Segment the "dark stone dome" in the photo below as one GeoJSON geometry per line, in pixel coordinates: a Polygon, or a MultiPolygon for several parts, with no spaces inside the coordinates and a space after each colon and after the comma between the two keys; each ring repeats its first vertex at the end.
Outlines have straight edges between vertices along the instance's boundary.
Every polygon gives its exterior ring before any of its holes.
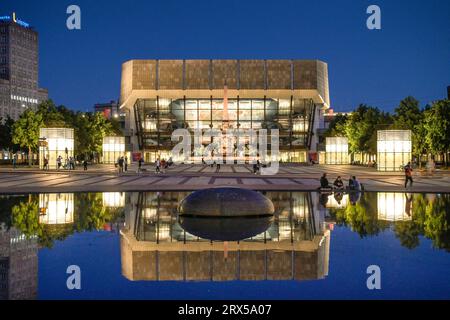
{"type": "Polygon", "coordinates": [[[209,217],[180,216],[179,219],[180,224],[184,230],[193,235],[205,239],[219,241],[238,241],[253,237],[266,231],[273,222],[273,216],[238,217],[229,218],[209,217]]]}
{"type": "Polygon", "coordinates": [[[272,216],[274,213],[274,207],[272,201],[260,193],[252,190],[228,187],[222,188],[215,188],[196,191],[191,194],[184,199],[179,206],[179,212],[180,216],[186,215],[190,216],[209,217],[238,217],[261,216],[272,216]]]}

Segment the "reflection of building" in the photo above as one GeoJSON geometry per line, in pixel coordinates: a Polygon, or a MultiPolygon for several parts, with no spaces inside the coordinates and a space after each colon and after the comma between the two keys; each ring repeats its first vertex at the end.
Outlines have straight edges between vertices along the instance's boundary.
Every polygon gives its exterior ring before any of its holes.
{"type": "Polygon", "coordinates": [[[125,205],[125,193],[121,192],[104,192],[102,193],[103,205],[104,207],[115,208],[124,207],[125,205]]]}
{"type": "Polygon", "coordinates": [[[379,220],[392,221],[392,222],[410,220],[412,219],[412,195],[402,193],[386,192],[377,192],[377,198],[378,218],[379,220]]]}
{"type": "Polygon", "coordinates": [[[14,228],[6,230],[0,225],[0,300],[29,300],[37,298],[38,272],[38,246],[36,238],[28,239],[14,228]]]}
{"type": "Polygon", "coordinates": [[[38,104],[47,99],[48,93],[46,89],[39,88],[38,84],[39,62],[38,33],[26,23],[22,21],[13,13],[11,16],[4,16],[0,17],[0,117],[5,119],[8,115],[13,119],[17,120],[21,113],[28,108],[36,109],[38,104]]]}
{"type": "Polygon", "coordinates": [[[411,137],[411,130],[381,130],[377,132],[377,167],[379,171],[402,171],[401,166],[407,164],[411,159],[412,146],[411,137]]]}
{"type": "Polygon", "coordinates": [[[57,169],[57,159],[60,155],[62,158],[62,165],[66,165],[69,157],[73,157],[74,149],[74,129],[66,128],[40,128],[40,134],[39,161],[40,169],[44,168],[44,159],[48,160],[49,169],[57,169]]]}
{"type": "Polygon", "coordinates": [[[50,225],[57,225],[70,224],[74,222],[74,193],[61,193],[57,194],[53,193],[54,194],[39,194],[39,222],[43,224],[50,225]]]}
{"type": "Polygon", "coordinates": [[[317,217],[311,209],[311,202],[307,193],[281,193],[273,192],[265,194],[275,204],[276,218],[273,224],[264,232],[252,238],[237,242],[213,242],[195,237],[182,229],[177,220],[176,209],[178,203],[186,194],[166,192],[168,193],[141,193],[132,195],[133,199],[126,213],[126,227],[121,232],[122,274],[130,280],[222,281],[235,280],[292,280],[321,279],[328,275],[328,265],[330,232],[326,229],[324,224],[319,222],[320,229],[316,229],[317,217]]]}
{"type": "MultiPolygon", "coordinates": [[[[126,127],[134,151],[144,151],[145,161],[153,161],[159,153],[167,159],[175,142],[171,142],[171,133],[178,128],[200,129],[204,131],[211,128],[223,131],[227,129],[280,129],[280,158],[284,161],[307,162],[307,152],[316,150],[317,140],[315,132],[319,126],[322,110],[329,108],[328,73],[327,63],[315,60],[131,60],[122,65],[121,98],[121,111],[127,114],[126,127]]],[[[193,153],[197,154],[203,149],[201,147],[193,153]]],[[[245,157],[251,151],[245,149],[245,157]]],[[[203,141],[204,146],[212,141],[203,141]]]]}

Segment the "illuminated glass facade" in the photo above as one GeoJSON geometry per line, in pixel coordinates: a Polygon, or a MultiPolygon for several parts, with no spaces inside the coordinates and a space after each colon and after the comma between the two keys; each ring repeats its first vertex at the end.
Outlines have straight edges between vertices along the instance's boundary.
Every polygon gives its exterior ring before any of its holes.
{"type": "Polygon", "coordinates": [[[377,132],[377,165],[378,171],[402,171],[402,166],[406,165],[411,159],[412,146],[411,135],[411,130],[381,130],[377,132]]]}
{"type": "MultiPolygon", "coordinates": [[[[156,97],[156,99],[138,99],[134,108],[136,116],[136,126],[138,133],[140,149],[146,150],[151,158],[146,160],[153,161],[159,154],[168,157],[168,153],[175,145],[171,140],[171,134],[175,129],[186,128],[191,130],[200,129],[204,131],[211,128],[220,130],[225,133],[225,126],[229,129],[256,129],[279,129],[280,137],[280,152],[282,161],[289,161],[302,162],[306,161],[306,153],[312,134],[311,130],[315,106],[311,99],[271,99],[267,98],[257,99],[228,99],[227,111],[224,112],[224,106],[223,99],[173,99],[156,97]]],[[[244,156],[249,156],[250,151],[247,145],[244,156]]],[[[203,141],[203,148],[212,141],[203,141]]],[[[194,150],[194,154],[201,154],[201,150],[194,150]]]]}
{"type": "Polygon", "coordinates": [[[348,164],[349,162],[348,143],[348,139],[344,137],[326,137],[326,164],[348,164]]]}
{"type": "MultiPolygon", "coordinates": [[[[157,157],[168,158],[174,145],[171,139],[172,132],[177,129],[200,129],[204,132],[208,129],[220,129],[224,135],[226,129],[253,130],[266,129],[279,129],[280,137],[280,160],[284,162],[308,162],[308,153],[317,151],[318,137],[315,131],[319,128],[323,109],[329,109],[328,68],[326,63],[316,60],[131,60],[122,64],[122,73],[120,107],[121,113],[126,114],[126,144],[131,146],[131,151],[141,153],[146,161],[154,161],[157,157]]],[[[244,155],[236,155],[235,159],[244,156],[246,161],[249,151],[247,148],[244,155]]],[[[193,159],[202,150],[191,150],[193,159]]],[[[204,147],[213,141],[202,141],[204,147]]]]}
{"type": "Polygon", "coordinates": [[[113,164],[118,162],[119,157],[125,156],[125,137],[112,136],[108,136],[103,138],[102,153],[103,157],[102,158],[103,163],[108,164],[113,164]]]}
{"type": "Polygon", "coordinates": [[[39,154],[39,164],[41,169],[44,168],[44,159],[48,160],[49,169],[57,169],[57,159],[60,155],[62,158],[62,165],[67,164],[69,158],[74,156],[74,129],[68,128],[41,128],[39,137],[40,141],[39,154]]]}

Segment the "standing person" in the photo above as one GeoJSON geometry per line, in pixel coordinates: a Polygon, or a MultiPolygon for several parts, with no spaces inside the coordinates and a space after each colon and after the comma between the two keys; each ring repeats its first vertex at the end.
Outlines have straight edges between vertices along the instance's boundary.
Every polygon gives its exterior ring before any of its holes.
{"type": "Polygon", "coordinates": [[[125,156],[124,161],[124,169],[126,173],[128,169],[128,160],[127,156],[125,156]]]}
{"type": "Polygon", "coordinates": [[[138,161],[138,173],[140,173],[142,169],[142,166],[144,161],[142,157],[140,157],[138,161]]]}
{"type": "Polygon", "coordinates": [[[13,169],[16,169],[17,159],[17,153],[15,153],[13,157],[13,169]]]}
{"type": "Polygon", "coordinates": [[[410,187],[414,186],[413,185],[412,173],[413,169],[412,170],[411,164],[409,161],[408,164],[404,167],[405,177],[405,188],[407,188],[408,180],[410,183],[410,187]]]}
{"type": "Polygon", "coordinates": [[[123,173],[124,164],[124,160],[123,156],[121,157],[120,157],[118,162],[119,168],[119,174],[122,173],[123,173]]]}
{"type": "Polygon", "coordinates": [[[47,158],[45,156],[44,159],[44,165],[43,170],[47,170],[48,172],[49,168],[49,162],[47,158]]]}
{"type": "Polygon", "coordinates": [[[220,163],[220,159],[217,163],[216,168],[216,172],[219,172],[220,170],[221,164],[220,163]]]}
{"type": "Polygon", "coordinates": [[[62,163],[62,158],[60,154],[57,159],[57,170],[59,171],[61,167],[62,163]]]}
{"type": "Polygon", "coordinates": [[[155,162],[156,167],[155,171],[156,173],[160,173],[160,170],[161,162],[159,158],[157,158],[157,160],[155,162]]]}
{"type": "Polygon", "coordinates": [[[86,159],[84,159],[83,163],[84,171],[87,171],[88,163],[86,159]]]}

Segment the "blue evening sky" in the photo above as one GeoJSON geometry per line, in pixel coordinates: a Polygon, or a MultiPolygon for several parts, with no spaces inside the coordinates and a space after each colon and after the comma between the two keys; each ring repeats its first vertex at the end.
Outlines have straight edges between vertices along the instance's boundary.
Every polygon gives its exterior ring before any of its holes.
{"type": "Polygon", "coordinates": [[[129,59],[170,58],[247,58],[270,59],[274,58],[319,59],[329,63],[330,94],[332,107],[339,111],[351,110],[360,103],[368,103],[390,112],[406,95],[413,95],[423,103],[446,97],[446,88],[450,83],[450,0],[438,0],[313,1],[285,0],[270,1],[260,0],[192,0],[188,1],[166,0],[153,1],[135,0],[71,0],[7,0],[0,3],[0,16],[16,11],[19,18],[32,24],[40,34],[40,85],[49,89],[50,96],[56,103],[84,111],[92,110],[93,104],[119,98],[121,64],[129,59]],[[66,8],[71,4],[80,5],[82,13],[82,31],[69,31],[66,27],[66,8]],[[380,5],[382,13],[382,29],[370,31],[366,27],[366,8],[372,4],[380,5]]]}

